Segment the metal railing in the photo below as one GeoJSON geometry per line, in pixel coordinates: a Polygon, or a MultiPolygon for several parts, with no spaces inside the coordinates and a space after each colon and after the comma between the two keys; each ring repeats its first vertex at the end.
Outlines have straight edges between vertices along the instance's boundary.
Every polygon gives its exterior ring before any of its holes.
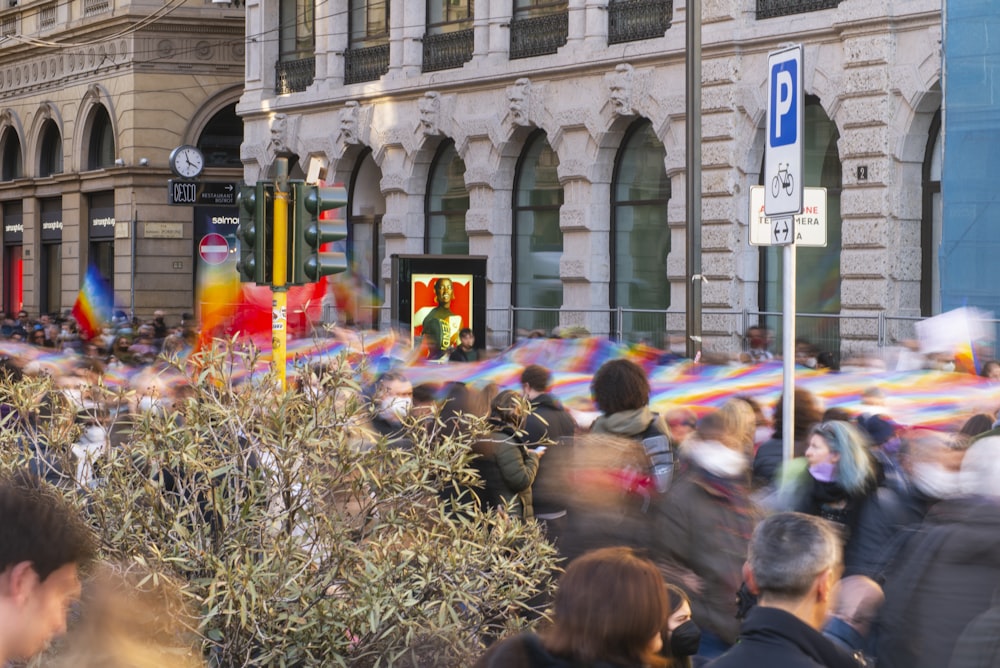
{"type": "Polygon", "coordinates": [[[457,68],[461,67],[472,58],[474,46],[474,32],[472,28],[449,32],[423,35],[423,45],[422,72],[428,72],[457,68]]]}
{"type": "Polygon", "coordinates": [[[510,59],[517,59],[557,53],[558,49],[566,44],[568,37],[568,9],[562,9],[557,12],[528,18],[513,19],[510,24],[510,59]]]}
{"type": "Polygon", "coordinates": [[[673,12],[673,0],[622,0],[618,2],[611,2],[608,7],[608,45],[661,37],[671,25],[673,12]]]}
{"type": "Polygon", "coordinates": [[[345,65],[344,84],[350,84],[377,80],[388,72],[389,64],[389,44],[387,43],[368,47],[348,49],[344,55],[345,65]]]}
{"type": "Polygon", "coordinates": [[[779,17],[828,9],[835,8],[840,4],[840,0],[756,0],[756,16],[757,20],[779,17]]]}
{"type": "Polygon", "coordinates": [[[300,59],[279,61],[275,64],[275,94],[279,95],[304,91],[313,83],[315,76],[315,56],[300,59]]]}

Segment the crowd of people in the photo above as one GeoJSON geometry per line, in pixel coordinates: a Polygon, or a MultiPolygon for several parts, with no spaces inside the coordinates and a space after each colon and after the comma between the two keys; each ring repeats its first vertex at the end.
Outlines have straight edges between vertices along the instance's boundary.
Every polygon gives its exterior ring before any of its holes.
{"type": "Polygon", "coordinates": [[[715,411],[676,405],[660,415],[649,407],[650,385],[642,366],[620,358],[606,363],[594,374],[590,389],[600,414],[591,424],[579,424],[550,392],[551,374],[536,364],[523,369],[520,388],[472,399],[477,390],[410,386],[399,371],[384,377],[376,396],[423,396],[405,411],[393,410],[396,442],[412,448],[407,432],[444,408],[486,412],[493,430],[472,447],[482,484],[478,496],[485,506],[525,521],[540,521],[568,567],[555,600],[553,625],[540,633],[508,640],[488,650],[482,666],[544,666],[599,665],[832,666],[952,667],[990,665],[1000,657],[986,639],[1000,612],[1000,446],[997,415],[974,414],[957,433],[902,428],[893,421],[880,387],[864,392],[860,411],[824,410],[819,399],[801,388],[795,392],[795,458],[781,461],[782,399],[774,405],[773,421],[752,397],[733,398],[715,411]],[[691,625],[699,628],[697,642],[673,643],[668,621],[682,602],[690,606],[691,625]],[[678,597],[636,584],[652,567],[664,592],[677,588],[678,597]]]}
{"type": "MultiPolygon", "coordinates": [[[[487,420],[488,430],[474,436],[469,455],[481,483],[471,491],[485,509],[525,522],[539,522],[559,552],[564,570],[547,619],[533,632],[497,641],[481,658],[479,666],[786,666],[960,668],[1000,664],[995,638],[1000,629],[1000,426],[996,414],[974,414],[957,433],[902,428],[893,421],[880,387],[864,392],[861,412],[827,409],[805,389],[795,390],[794,459],[782,460],[782,400],[767,408],[748,396],[732,398],[716,410],[677,405],[658,413],[650,406],[650,383],[645,369],[627,358],[605,362],[593,376],[590,388],[598,417],[582,424],[553,395],[551,371],[534,363],[522,369],[518,388],[477,388],[460,382],[412,386],[403,368],[384,372],[367,394],[372,414],[357,447],[417,448],[420,430],[432,423],[461,431],[469,415],[487,420]]],[[[147,323],[116,323],[78,348],[82,354],[104,356],[103,363],[140,363],[169,350],[171,336],[184,340],[184,329],[167,330],[160,313],[147,323]]],[[[93,553],[81,539],[80,554],[41,570],[31,552],[11,552],[0,566],[0,615],[18,598],[23,576],[33,588],[93,553]]],[[[13,335],[67,344],[71,325],[19,315],[10,324],[13,335]]],[[[27,513],[0,487],[0,515],[27,513]]],[[[74,574],[57,587],[66,601],[78,591],[74,574]]],[[[0,658],[30,654],[9,649],[0,637],[0,658]]],[[[760,358],[761,333],[752,336],[752,360],[760,358]]],[[[24,526],[3,522],[5,531],[17,533],[24,526]]],[[[8,537],[0,552],[21,539],[8,537]]]]}

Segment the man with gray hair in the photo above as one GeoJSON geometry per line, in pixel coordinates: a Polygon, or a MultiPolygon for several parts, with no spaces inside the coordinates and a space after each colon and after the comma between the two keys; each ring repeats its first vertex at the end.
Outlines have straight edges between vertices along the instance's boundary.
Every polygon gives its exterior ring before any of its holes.
{"type": "Polygon", "coordinates": [[[750,541],[748,560],[744,567],[744,576],[750,590],[758,596],[758,603],[749,613],[741,626],[739,642],[717,660],[709,664],[712,668],[818,668],[855,668],[862,664],[823,635],[820,630],[825,623],[842,569],[841,539],[824,519],[800,513],[778,513],[762,521],[756,528],[750,541]]]}

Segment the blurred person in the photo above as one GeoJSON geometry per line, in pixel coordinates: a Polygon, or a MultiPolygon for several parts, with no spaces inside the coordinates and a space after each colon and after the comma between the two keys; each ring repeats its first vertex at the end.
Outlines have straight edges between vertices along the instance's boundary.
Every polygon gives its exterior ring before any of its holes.
{"type": "Polygon", "coordinates": [[[752,397],[745,395],[738,395],[734,398],[746,403],[750,407],[753,412],[755,420],[753,456],[762,444],[771,438],[774,430],[772,423],[766,416],[760,403],[752,397]]]}
{"type": "Polygon", "coordinates": [[[375,414],[371,421],[370,426],[377,436],[386,440],[387,444],[398,449],[412,449],[413,444],[407,432],[405,421],[410,417],[413,400],[413,386],[404,374],[396,371],[390,371],[381,375],[376,384],[373,400],[375,414]]]}
{"type": "Polygon", "coordinates": [[[572,562],[560,579],[554,602],[551,626],[538,634],[524,633],[495,645],[475,664],[475,668],[570,668],[586,666],[608,668],[666,668],[672,664],[657,654],[663,646],[661,631],[666,627],[671,611],[667,590],[659,571],[653,563],[625,547],[610,547],[591,552],[572,562]]]}
{"type": "Polygon", "coordinates": [[[677,406],[669,409],[664,414],[673,442],[678,445],[682,443],[688,436],[694,432],[697,426],[697,415],[691,408],[684,406],[677,406]]]}
{"type": "Polygon", "coordinates": [[[660,653],[671,660],[671,668],[692,668],[692,661],[691,657],[697,653],[701,637],[701,630],[693,619],[690,601],[687,595],[680,587],[667,583],[667,591],[671,613],[667,621],[667,625],[662,633],[663,641],[663,647],[660,653]]]}
{"type": "Polygon", "coordinates": [[[859,574],[881,579],[900,546],[900,540],[919,527],[927,514],[938,502],[960,494],[959,471],[968,440],[928,430],[912,430],[900,441],[900,477],[889,480],[878,488],[873,502],[862,505],[854,537],[850,541],[845,557],[846,575],[859,574]]]}
{"type": "Polygon", "coordinates": [[[557,539],[562,521],[568,511],[559,494],[556,469],[564,466],[576,427],[575,422],[569,413],[551,392],[551,374],[549,370],[537,364],[526,366],[520,376],[522,390],[530,411],[525,417],[523,428],[523,439],[528,448],[541,448],[546,455],[541,458],[533,488],[534,517],[544,522],[547,535],[553,542],[557,539]]]}
{"type": "Polygon", "coordinates": [[[982,377],[994,382],[1000,381],[1000,361],[996,360],[989,360],[983,363],[980,373],[982,377]]]}
{"type": "Polygon", "coordinates": [[[805,458],[789,469],[778,493],[778,509],[794,511],[819,516],[834,523],[841,532],[848,556],[856,555],[857,526],[864,507],[875,500],[879,481],[875,459],[869,451],[869,444],[862,430],[850,423],[833,421],[815,425],[809,437],[805,458]]]}
{"type": "MultiPolygon", "coordinates": [[[[783,436],[784,430],[783,409],[783,395],[779,395],[773,413],[774,430],[771,438],[759,446],[754,458],[752,468],[753,477],[752,484],[755,489],[771,486],[783,464],[783,436]]],[[[807,445],[806,441],[813,426],[821,421],[822,410],[815,396],[810,392],[802,388],[796,388],[793,395],[794,418],[793,457],[800,457],[804,455],[807,445]]]]}
{"type": "Polygon", "coordinates": [[[726,401],[718,412],[723,421],[723,431],[740,444],[749,459],[754,455],[754,440],[756,432],[756,417],[751,406],[745,401],[739,398],[734,398],[726,401]]]}
{"type": "Polygon", "coordinates": [[[561,557],[570,561],[591,550],[609,546],[629,546],[645,551],[652,547],[653,483],[648,470],[648,458],[641,444],[635,440],[606,434],[583,434],[575,438],[567,465],[556,469],[555,489],[568,510],[564,529],[557,544],[561,557]]]}
{"type": "Polygon", "coordinates": [[[45,668],[199,668],[206,665],[200,653],[199,638],[193,631],[199,621],[188,609],[179,585],[171,581],[161,572],[154,579],[146,575],[144,582],[139,573],[121,573],[111,565],[103,565],[86,581],[78,611],[63,639],[41,659],[45,668]]]}
{"type": "Polygon", "coordinates": [[[0,579],[0,664],[13,660],[26,660],[41,652],[49,642],[66,631],[68,608],[81,594],[78,568],[94,558],[96,547],[94,536],[78,511],[70,506],[53,488],[27,472],[21,471],[6,476],[0,482],[0,579]]]}
{"type": "Polygon", "coordinates": [[[860,663],[821,632],[831,606],[842,566],[842,555],[839,537],[827,522],[818,517],[797,513],[778,513],[763,520],[756,528],[750,541],[744,575],[750,590],[758,596],[758,602],[742,622],[738,642],[721,657],[708,665],[712,668],[856,668],[860,663]]]}
{"type": "Polygon", "coordinates": [[[747,434],[733,431],[731,419],[720,410],[703,416],[696,431],[680,448],[682,467],[673,485],[666,495],[656,501],[652,533],[653,553],[657,561],[664,561],[692,575],[675,582],[687,589],[692,601],[693,612],[703,630],[698,656],[705,658],[716,658],[737,640],[739,629],[734,602],[742,581],[742,568],[749,540],[759,514],[749,496],[749,457],[747,453],[747,434]]]}
{"type": "Polygon", "coordinates": [[[989,437],[974,442],[964,455],[959,474],[960,494],[941,500],[930,509],[919,531],[911,533],[898,551],[898,559],[888,568],[884,586],[886,602],[879,617],[876,653],[879,668],[926,668],[948,666],[954,655],[963,656],[968,648],[957,646],[960,637],[993,607],[1000,582],[1000,437],[989,437]]]}
{"type": "Polygon", "coordinates": [[[774,359],[774,355],[768,349],[771,343],[770,331],[760,325],[755,325],[748,328],[745,336],[746,350],[740,356],[740,361],[747,363],[758,363],[774,359]]]}
{"type": "Polygon", "coordinates": [[[514,390],[503,390],[491,402],[490,422],[493,428],[491,433],[475,442],[472,449],[476,456],[472,463],[483,481],[481,497],[484,506],[491,509],[500,509],[517,518],[527,520],[533,517],[532,489],[542,452],[527,449],[518,433],[523,423],[525,409],[523,399],[514,390]]]}
{"type": "Polygon", "coordinates": [[[959,431],[959,434],[972,438],[977,437],[991,430],[995,421],[994,417],[986,413],[979,413],[968,418],[959,431]]]}
{"type": "Polygon", "coordinates": [[[879,611],[885,600],[884,593],[879,585],[872,579],[862,575],[849,575],[841,579],[837,584],[830,613],[823,627],[823,634],[847,653],[862,661],[858,661],[863,665],[875,665],[873,657],[866,656],[864,651],[868,644],[869,635],[879,611]]]}
{"type": "Polygon", "coordinates": [[[626,359],[616,359],[604,363],[595,374],[591,383],[591,392],[595,403],[602,414],[591,425],[591,432],[618,435],[641,442],[649,460],[649,472],[654,482],[655,493],[666,493],[674,477],[675,455],[671,443],[669,428],[664,418],[649,409],[650,385],[646,373],[638,364],[626,359]]]}
{"type": "Polygon", "coordinates": [[[475,347],[476,340],[473,331],[467,327],[460,330],[459,335],[459,345],[453,350],[449,356],[449,361],[460,362],[475,362],[480,360],[480,352],[475,347]]]}

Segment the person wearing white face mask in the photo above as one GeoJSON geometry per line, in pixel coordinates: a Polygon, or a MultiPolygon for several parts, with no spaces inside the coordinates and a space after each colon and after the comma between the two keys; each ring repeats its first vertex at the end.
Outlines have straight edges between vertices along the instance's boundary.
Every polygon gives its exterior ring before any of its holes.
{"type": "Polygon", "coordinates": [[[412,405],[413,389],[409,380],[399,372],[389,371],[379,378],[373,399],[375,414],[371,422],[371,429],[391,447],[402,449],[412,449],[413,443],[407,434],[406,423],[412,405]]]}
{"type": "Polygon", "coordinates": [[[934,504],[917,530],[908,533],[886,575],[884,587],[887,602],[880,613],[876,652],[879,668],[937,668],[943,666],[996,666],[996,645],[995,618],[997,587],[1000,582],[1000,437],[987,437],[978,440],[964,453],[959,470],[959,493],[934,504]]]}
{"type": "Polygon", "coordinates": [[[854,538],[849,545],[850,549],[845,558],[848,564],[845,575],[863,575],[876,579],[880,578],[889,564],[897,555],[901,536],[919,526],[929,511],[940,501],[960,494],[960,465],[968,443],[967,439],[928,430],[911,430],[900,439],[899,462],[901,475],[878,489],[874,503],[867,504],[862,508],[854,538]]]}
{"type": "Polygon", "coordinates": [[[739,622],[734,615],[734,599],[742,581],[742,568],[749,540],[760,514],[749,495],[750,460],[747,450],[749,430],[739,429],[727,410],[710,413],[701,418],[695,431],[679,446],[682,459],[681,471],[666,494],[654,501],[653,525],[651,531],[654,559],[663,563],[666,572],[680,573],[678,584],[686,587],[691,598],[692,612],[702,630],[697,656],[710,659],[718,656],[736,641],[739,631],[739,622]]]}

